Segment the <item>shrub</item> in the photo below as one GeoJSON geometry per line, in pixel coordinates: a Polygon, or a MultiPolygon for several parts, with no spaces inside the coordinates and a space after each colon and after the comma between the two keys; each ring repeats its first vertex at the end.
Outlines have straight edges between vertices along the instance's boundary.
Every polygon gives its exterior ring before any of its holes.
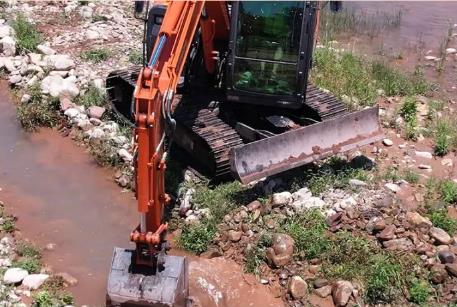
{"type": "Polygon", "coordinates": [[[25,16],[19,13],[16,18],[12,23],[12,28],[14,29],[17,43],[19,50],[23,52],[35,52],[37,47],[41,41],[41,35],[36,29],[35,25],[29,22],[25,16]]]}
{"type": "Polygon", "coordinates": [[[200,254],[206,251],[214,236],[216,232],[216,228],[208,222],[203,221],[197,224],[191,225],[187,225],[183,227],[182,232],[178,240],[178,245],[184,249],[192,252],[198,254],[200,254]]]}
{"type": "Polygon", "coordinates": [[[417,280],[412,283],[412,284],[409,290],[410,297],[410,301],[417,304],[421,305],[425,303],[426,303],[432,292],[432,289],[429,283],[425,281],[421,280],[417,280]]]}
{"type": "Polygon", "coordinates": [[[438,119],[434,128],[435,144],[434,150],[437,155],[442,156],[446,155],[449,151],[455,149],[457,142],[457,127],[455,126],[457,122],[448,118],[444,118],[442,119],[438,119]]]}
{"type": "Polygon", "coordinates": [[[429,210],[429,213],[430,219],[434,226],[442,229],[452,235],[456,233],[457,227],[457,221],[448,216],[447,211],[446,209],[442,208],[440,209],[433,209],[429,210]]]}
{"type": "Polygon", "coordinates": [[[41,263],[39,259],[35,258],[24,257],[16,262],[15,265],[16,266],[21,268],[29,272],[30,273],[37,273],[40,271],[41,267],[41,263]]]}
{"type": "Polygon", "coordinates": [[[95,63],[99,63],[105,61],[109,58],[111,54],[109,50],[104,48],[98,48],[94,49],[85,51],[81,54],[81,58],[85,60],[91,61],[95,63]]]}
{"type": "Polygon", "coordinates": [[[405,129],[406,138],[409,139],[415,139],[416,137],[417,121],[417,105],[415,99],[411,98],[412,97],[407,97],[404,102],[400,110],[400,114],[405,121],[406,126],[405,129]]]}
{"type": "Polygon", "coordinates": [[[408,169],[404,171],[403,174],[404,179],[411,184],[415,184],[419,182],[419,174],[410,169],[408,169]]]}
{"type": "Polygon", "coordinates": [[[129,62],[133,64],[140,65],[143,63],[143,56],[142,52],[135,50],[129,54],[129,62]]]}
{"type": "Polygon", "coordinates": [[[444,202],[449,203],[455,203],[457,200],[457,184],[450,180],[445,180],[441,182],[440,186],[441,198],[444,202]]]}
{"type": "Polygon", "coordinates": [[[107,95],[106,94],[103,90],[93,85],[91,85],[85,92],[84,94],[78,97],[77,103],[81,105],[83,105],[87,108],[93,106],[102,106],[106,104],[107,95]]]}

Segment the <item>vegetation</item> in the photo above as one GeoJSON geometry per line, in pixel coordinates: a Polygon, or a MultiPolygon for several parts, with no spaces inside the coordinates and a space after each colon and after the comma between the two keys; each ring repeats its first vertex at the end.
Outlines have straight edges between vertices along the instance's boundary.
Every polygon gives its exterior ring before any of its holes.
{"type": "Polygon", "coordinates": [[[97,14],[97,15],[94,16],[92,21],[95,23],[95,22],[99,22],[101,21],[103,22],[108,20],[108,18],[106,16],[97,14]]]}
{"type": "Polygon", "coordinates": [[[133,64],[140,65],[143,63],[143,55],[142,51],[137,50],[133,50],[129,55],[129,62],[133,64]]]}
{"type": "Polygon", "coordinates": [[[2,230],[8,233],[9,233],[13,232],[16,228],[15,227],[15,218],[11,216],[4,216],[1,224],[2,228],[2,230]]]}
{"type": "Polygon", "coordinates": [[[391,96],[399,95],[404,96],[420,94],[426,94],[429,90],[429,86],[425,80],[421,71],[417,70],[411,74],[406,75],[395,69],[393,69],[382,63],[371,62],[353,54],[346,52],[336,52],[333,48],[327,47],[315,49],[314,56],[314,64],[311,79],[317,86],[327,89],[337,96],[347,101],[350,107],[372,105],[378,94],[379,89],[383,90],[386,95],[391,96]]]}
{"type": "Polygon", "coordinates": [[[436,154],[440,156],[444,156],[445,155],[452,150],[455,150],[457,146],[457,121],[453,119],[449,118],[441,118],[437,119],[434,127],[434,141],[435,145],[434,149],[436,154]]]}
{"type": "Polygon", "coordinates": [[[33,306],[42,307],[50,307],[61,306],[72,305],[74,302],[73,297],[69,293],[65,292],[58,292],[46,290],[40,290],[33,295],[33,306]]]}
{"type": "Polygon", "coordinates": [[[16,261],[14,265],[27,271],[30,273],[39,273],[42,266],[41,263],[40,259],[33,257],[24,257],[16,261]]]}
{"type": "Polygon", "coordinates": [[[457,220],[455,220],[448,216],[447,211],[445,208],[435,209],[436,208],[430,209],[429,210],[429,215],[430,219],[434,226],[442,229],[452,235],[456,233],[457,227],[457,220]]]}
{"type": "Polygon", "coordinates": [[[415,99],[411,97],[407,97],[404,102],[400,110],[400,116],[404,119],[405,123],[405,137],[408,139],[416,139],[417,135],[417,104],[415,99]]]}
{"type": "Polygon", "coordinates": [[[415,184],[419,182],[419,174],[410,169],[406,169],[403,173],[403,176],[402,176],[407,182],[411,184],[415,184]]]}
{"type": "Polygon", "coordinates": [[[28,242],[23,241],[18,244],[17,243],[16,250],[17,254],[22,257],[34,258],[39,259],[41,258],[41,251],[34,245],[28,242]]]}
{"type": "Polygon", "coordinates": [[[24,129],[28,131],[35,131],[39,127],[52,127],[58,124],[60,117],[58,110],[59,104],[59,100],[51,97],[43,99],[39,85],[35,84],[27,88],[26,92],[31,96],[30,101],[23,103],[19,102],[17,106],[17,117],[24,129]]]}
{"type": "Polygon", "coordinates": [[[433,290],[429,283],[423,280],[417,280],[412,283],[412,284],[409,290],[410,297],[410,301],[417,304],[421,305],[427,302],[427,301],[431,294],[433,290]]]}
{"type": "Polygon", "coordinates": [[[272,245],[272,236],[269,232],[264,232],[260,234],[259,239],[256,244],[246,251],[245,264],[244,268],[246,272],[251,273],[258,274],[259,272],[258,270],[261,265],[265,263],[265,255],[266,249],[272,245]]]}
{"type": "Polygon", "coordinates": [[[21,52],[33,52],[37,51],[37,47],[40,43],[42,38],[40,34],[32,23],[30,23],[24,15],[18,14],[14,20],[11,25],[15,32],[16,39],[18,48],[21,52]]]}
{"type": "Polygon", "coordinates": [[[104,48],[95,48],[97,49],[93,49],[82,52],[81,57],[82,59],[94,62],[95,63],[99,63],[108,60],[111,54],[111,53],[108,49],[104,48]]]}
{"type": "Polygon", "coordinates": [[[93,85],[90,85],[83,95],[80,95],[77,100],[77,104],[85,106],[87,108],[93,106],[104,106],[106,103],[107,96],[105,92],[101,89],[93,85]]]}
{"type": "Polygon", "coordinates": [[[94,158],[99,165],[104,166],[109,166],[114,167],[122,164],[123,162],[121,158],[117,153],[116,148],[112,142],[112,140],[94,140],[89,143],[89,152],[94,158]]]}

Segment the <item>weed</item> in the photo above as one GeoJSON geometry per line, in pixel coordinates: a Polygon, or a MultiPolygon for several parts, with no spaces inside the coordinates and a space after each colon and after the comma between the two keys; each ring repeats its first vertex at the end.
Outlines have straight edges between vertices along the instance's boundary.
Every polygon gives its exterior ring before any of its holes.
{"type": "Polygon", "coordinates": [[[183,227],[182,232],[178,240],[178,245],[184,249],[190,251],[194,253],[199,254],[207,250],[208,246],[211,242],[217,230],[213,224],[205,221],[200,221],[202,222],[197,224],[191,225],[187,225],[183,227]]]}
{"type": "Polygon", "coordinates": [[[441,100],[431,100],[428,105],[429,109],[428,110],[427,118],[432,121],[433,119],[434,121],[436,117],[438,112],[442,111],[444,108],[445,103],[441,100]]]}
{"type": "Polygon", "coordinates": [[[434,150],[437,155],[441,156],[446,155],[449,151],[454,149],[457,145],[457,127],[455,126],[457,123],[456,121],[449,118],[442,118],[437,120],[434,128],[435,144],[434,150]]]}
{"type": "Polygon", "coordinates": [[[41,257],[41,251],[34,245],[28,242],[20,242],[17,246],[16,251],[18,255],[24,257],[40,259],[41,257]]]}
{"type": "Polygon", "coordinates": [[[95,23],[95,22],[99,22],[101,21],[103,22],[108,20],[108,18],[106,16],[97,14],[97,15],[94,16],[92,21],[95,23]]]}
{"type": "Polygon", "coordinates": [[[31,96],[30,101],[26,103],[18,102],[16,116],[26,131],[35,131],[39,127],[53,127],[59,122],[60,116],[58,111],[59,103],[58,99],[50,98],[43,99],[39,85],[32,85],[27,89],[27,93],[31,96]]]}
{"type": "Polygon", "coordinates": [[[98,48],[94,49],[85,51],[81,54],[81,58],[85,60],[91,61],[95,63],[99,63],[105,61],[110,57],[111,53],[108,49],[104,48],[98,48]]]}
{"type": "Polygon", "coordinates": [[[407,97],[404,102],[400,110],[400,115],[405,121],[406,126],[405,128],[406,138],[409,139],[415,139],[417,136],[417,104],[415,99],[411,97],[407,97]]]}
{"type": "Polygon", "coordinates": [[[449,23],[444,36],[441,41],[439,48],[439,60],[437,64],[436,69],[440,74],[444,71],[446,58],[447,54],[446,55],[446,50],[448,47],[450,41],[451,41],[453,33],[453,24],[449,23]]]}
{"type": "Polygon", "coordinates": [[[114,167],[122,164],[123,162],[121,158],[117,153],[116,148],[114,145],[113,141],[103,140],[95,140],[89,143],[89,151],[99,165],[104,166],[109,166],[114,167]]]}
{"type": "Polygon", "coordinates": [[[16,229],[15,226],[15,218],[10,216],[6,216],[8,217],[4,217],[2,223],[2,227],[3,231],[10,233],[14,231],[16,229]]]}
{"type": "Polygon", "coordinates": [[[390,166],[381,174],[380,179],[383,180],[394,182],[397,182],[402,179],[402,178],[398,171],[395,167],[390,166]]]}
{"type": "Polygon", "coordinates": [[[457,200],[457,184],[450,180],[443,180],[440,185],[441,199],[445,202],[450,204],[451,203],[455,203],[457,200]]]}
{"type": "Polygon", "coordinates": [[[41,267],[41,263],[39,259],[35,258],[24,257],[24,258],[19,259],[15,264],[16,267],[19,267],[29,272],[30,273],[37,273],[40,271],[41,267]]]}
{"type": "Polygon", "coordinates": [[[143,53],[141,51],[135,50],[129,54],[129,62],[133,64],[140,65],[143,63],[143,53]]]}
{"type": "Polygon", "coordinates": [[[400,290],[402,282],[401,281],[404,277],[402,274],[401,266],[388,256],[381,255],[377,255],[373,257],[369,274],[367,280],[365,294],[366,300],[370,303],[387,303],[391,302],[401,293],[400,290]]]}
{"type": "Polygon", "coordinates": [[[410,299],[411,302],[421,305],[428,301],[428,297],[429,299],[431,292],[432,294],[432,289],[429,283],[425,281],[421,280],[415,280],[411,285],[409,289],[410,299]]]}
{"type": "Polygon", "coordinates": [[[102,106],[106,104],[107,95],[106,95],[105,91],[93,85],[91,85],[85,92],[84,94],[78,97],[77,104],[83,105],[87,108],[93,106],[102,106]]]}
{"type": "Polygon", "coordinates": [[[74,302],[72,295],[64,291],[41,290],[33,294],[33,300],[34,306],[41,307],[47,307],[64,306],[73,304],[74,302]]]}
{"type": "Polygon", "coordinates": [[[42,291],[44,290],[37,292],[33,297],[34,303],[39,307],[53,307],[54,302],[53,301],[51,295],[48,291],[42,291]]]}
{"type": "Polygon", "coordinates": [[[417,68],[412,74],[408,75],[390,67],[383,63],[376,62],[371,64],[372,76],[383,90],[387,96],[408,96],[420,94],[422,95],[427,93],[430,88],[423,75],[422,71],[417,68]]]}
{"type": "Polygon", "coordinates": [[[300,258],[310,259],[321,256],[329,247],[330,242],[326,239],[325,234],[327,227],[323,215],[317,210],[308,210],[303,215],[297,216],[287,219],[282,227],[283,231],[291,236],[295,242],[296,255],[300,258]]]}
{"type": "Polygon", "coordinates": [[[445,208],[435,209],[430,208],[429,211],[429,215],[430,219],[434,226],[442,229],[452,235],[456,232],[457,228],[457,220],[455,220],[448,216],[447,211],[445,208]]]}
{"type": "Polygon", "coordinates": [[[34,52],[37,50],[36,48],[41,41],[41,35],[36,29],[35,25],[29,22],[25,16],[21,14],[17,14],[16,19],[12,23],[12,28],[14,29],[17,43],[18,49],[23,52],[34,52]]]}
{"type": "Polygon", "coordinates": [[[365,171],[361,169],[356,169],[345,166],[343,168],[335,170],[333,167],[329,168],[321,168],[317,173],[311,170],[305,174],[306,185],[314,195],[318,195],[326,191],[329,187],[342,188],[346,188],[349,184],[349,179],[356,179],[366,181],[367,177],[365,171]]]}
{"type": "Polygon", "coordinates": [[[410,169],[406,169],[403,173],[403,176],[402,176],[405,180],[411,184],[415,184],[419,182],[419,174],[410,169]]]}

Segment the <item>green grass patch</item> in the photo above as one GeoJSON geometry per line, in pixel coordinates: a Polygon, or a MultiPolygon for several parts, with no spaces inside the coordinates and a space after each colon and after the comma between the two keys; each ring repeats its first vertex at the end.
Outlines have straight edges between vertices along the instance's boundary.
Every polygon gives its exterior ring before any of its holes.
{"type": "Polygon", "coordinates": [[[446,118],[441,118],[437,119],[433,126],[434,144],[435,142],[434,149],[435,153],[440,156],[444,156],[452,150],[455,150],[457,146],[457,121],[448,117],[446,118]]]}
{"type": "Polygon", "coordinates": [[[129,62],[133,64],[139,65],[143,64],[143,55],[142,51],[134,50],[129,55],[129,62]]]}
{"type": "Polygon", "coordinates": [[[19,13],[14,20],[11,25],[14,30],[18,48],[22,52],[37,52],[37,47],[40,43],[42,39],[40,34],[37,30],[35,25],[29,22],[25,16],[19,13]]]}
{"type": "Polygon", "coordinates": [[[217,231],[217,229],[212,221],[204,220],[194,225],[186,225],[182,228],[182,232],[178,240],[178,243],[180,247],[188,251],[190,251],[196,254],[200,254],[207,250],[208,246],[212,241],[217,231]]]}
{"type": "Polygon", "coordinates": [[[82,105],[88,108],[92,106],[103,106],[105,105],[107,100],[107,96],[105,91],[93,85],[90,85],[84,94],[79,96],[76,102],[77,104],[82,105]]]}
{"type": "Polygon", "coordinates": [[[46,98],[43,98],[39,85],[35,84],[27,88],[25,92],[29,94],[31,97],[29,101],[25,103],[19,102],[17,105],[16,115],[23,128],[27,131],[36,131],[40,127],[53,127],[57,125],[60,120],[59,109],[59,103],[58,99],[50,97],[46,98]]]}
{"type": "Polygon", "coordinates": [[[94,158],[98,164],[102,166],[115,167],[123,164],[122,158],[118,155],[117,150],[115,146],[114,141],[110,140],[94,140],[89,143],[89,152],[94,158]]]}
{"type": "Polygon", "coordinates": [[[450,204],[451,203],[455,203],[457,200],[457,184],[454,182],[450,180],[443,180],[440,185],[441,199],[445,202],[450,204]]]}
{"type": "Polygon", "coordinates": [[[34,293],[32,297],[34,306],[41,307],[50,307],[61,306],[72,305],[74,302],[72,295],[66,292],[61,292],[63,291],[58,292],[46,290],[41,290],[35,293],[34,293]]]}
{"type": "Polygon", "coordinates": [[[8,233],[11,233],[16,229],[15,224],[15,218],[11,216],[4,216],[1,224],[2,230],[8,233]]]}
{"type": "Polygon", "coordinates": [[[417,103],[415,99],[411,97],[406,97],[404,102],[399,111],[401,117],[404,119],[405,123],[405,135],[406,139],[413,139],[413,140],[417,138],[417,103]]]}
{"type": "Polygon", "coordinates": [[[39,248],[38,248],[34,245],[28,242],[23,241],[18,244],[16,248],[16,251],[19,256],[24,257],[40,259],[41,257],[41,252],[39,248]]]}
{"type": "Polygon", "coordinates": [[[39,273],[41,269],[42,265],[40,259],[27,257],[23,257],[14,263],[14,267],[19,267],[23,269],[28,271],[30,273],[39,273]]]}
{"type": "Polygon", "coordinates": [[[429,86],[420,70],[416,70],[411,74],[405,74],[382,63],[371,62],[359,56],[346,52],[337,52],[328,47],[316,49],[314,53],[314,65],[311,74],[311,80],[318,86],[329,90],[334,94],[347,102],[350,108],[354,108],[358,106],[371,106],[378,95],[378,89],[382,89],[387,96],[410,96],[418,94],[426,94],[429,90],[429,86]]]}
{"type": "Polygon", "coordinates": [[[402,176],[407,182],[411,184],[415,184],[419,182],[420,177],[418,173],[410,169],[407,169],[403,171],[403,175],[402,176]]]}
{"type": "Polygon", "coordinates": [[[410,301],[419,305],[422,305],[427,302],[429,298],[433,292],[433,288],[431,287],[429,283],[423,280],[415,280],[411,285],[409,289],[410,301]]]}
{"type": "Polygon", "coordinates": [[[448,216],[447,211],[445,208],[441,208],[437,209],[434,208],[430,208],[428,214],[429,212],[429,217],[434,226],[442,229],[449,233],[450,235],[454,235],[457,229],[457,221],[448,216]]]}
{"type": "Polygon", "coordinates": [[[272,245],[272,234],[268,232],[262,232],[259,236],[258,241],[246,252],[245,257],[245,263],[244,268],[246,272],[251,273],[258,275],[259,273],[259,267],[265,263],[266,255],[265,257],[266,249],[272,245]]]}
{"type": "Polygon", "coordinates": [[[91,61],[95,63],[99,63],[108,60],[111,55],[111,53],[108,49],[104,48],[95,48],[97,49],[93,49],[85,51],[81,53],[81,58],[85,60],[91,61]]]}

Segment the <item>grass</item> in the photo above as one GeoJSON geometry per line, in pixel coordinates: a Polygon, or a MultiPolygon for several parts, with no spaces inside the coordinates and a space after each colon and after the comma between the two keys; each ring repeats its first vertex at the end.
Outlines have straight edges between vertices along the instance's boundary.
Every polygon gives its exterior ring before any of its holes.
{"type": "Polygon", "coordinates": [[[442,156],[457,148],[457,121],[449,117],[445,117],[447,118],[442,118],[436,119],[433,129],[434,133],[434,150],[437,155],[442,156]]]}
{"type": "Polygon", "coordinates": [[[246,252],[245,257],[245,263],[244,268],[246,272],[251,273],[258,275],[259,273],[259,267],[265,263],[265,255],[266,249],[272,245],[272,235],[267,232],[262,232],[259,237],[258,241],[246,252]]]}
{"type": "Polygon", "coordinates": [[[441,198],[444,202],[449,204],[457,202],[457,184],[454,182],[450,180],[445,180],[441,182],[440,186],[441,198]]]}
{"type": "Polygon", "coordinates": [[[178,239],[178,245],[186,250],[199,254],[207,249],[218,229],[217,225],[222,221],[223,217],[240,204],[245,204],[255,196],[249,190],[236,181],[219,185],[215,187],[211,187],[207,184],[199,184],[194,186],[196,191],[193,198],[194,205],[199,208],[208,208],[210,211],[210,216],[202,220],[198,224],[186,225],[183,226],[181,235],[178,239]]]}
{"type": "Polygon", "coordinates": [[[446,55],[447,57],[446,51],[452,38],[453,32],[453,24],[448,22],[448,26],[444,35],[440,43],[439,50],[439,60],[436,66],[436,68],[437,72],[441,74],[445,69],[446,55]]]}
{"type": "Polygon", "coordinates": [[[25,257],[15,262],[13,266],[21,268],[31,273],[39,273],[41,269],[42,265],[40,259],[28,257],[25,257]]]}
{"type": "Polygon", "coordinates": [[[3,216],[3,221],[1,225],[3,231],[8,232],[6,233],[11,233],[16,229],[15,224],[15,218],[11,216],[5,216],[4,218],[3,216]]]}
{"type": "Polygon", "coordinates": [[[16,246],[16,251],[18,255],[24,257],[40,259],[41,257],[41,251],[34,245],[28,242],[21,242],[16,246]]]}
{"type": "Polygon", "coordinates": [[[401,23],[402,17],[402,11],[384,12],[378,12],[370,15],[354,11],[345,10],[335,13],[329,10],[325,9],[321,10],[320,27],[320,37],[321,41],[326,42],[336,39],[339,34],[363,34],[372,37],[378,35],[381,31],[398,27],[401,23]]]}
{"type": "Polygon", "coordinates": [[[442,229],[449,233],[450,235],[454,235],[457,229],[457,221],[449,217],[447,213],[447,210],[443,208],[438,209],[432,208],[434,209],[429,209],[429,217],[434,226],[442,229]]]}
{"type": "Polygon", "coordinates": [[[407,169],[403,171],[403,176],[402,176],[407,182],[411,184],[415,184],[418,183],[420,178],[418,173],[410,169],[407,169]]]}
{"type": "Polygon", "coordinates": [[[18,14],[14,20],[11,25],[14,30],[18,48],[21,52],[25,53],[30,52],[37,52],[37,47],[40,43],[42,39],[40,34],[37,30],[34,24],[30,23],[24,15],[18,14]]]}
{"type": "Polygon", "coordinates": [[[406,139],[411,139],[413,140],[417,138],[417,103],[415,99],[411,97],[406,97],[403,104],[400,109],[400,116],[404,119],[405,123],[405,135],[406,139]]]}
{"type": "Polygon", "coordinates": [[[58,99],[52,98],[47,98],[43,99],[39,85],[34,84],[27,89],[26,91],[31,97],[30,101],[26,103],[19,102],[17,105],[17,112],[16,114],[19,121],[26,131],[36,131],[38,127],[54,127],[60,120],[60,116],[58,111],[59,107],[59,103],[58,99]]]}
{"type": "Polygon", "coordinates": [[[422,305],[427,302],[433,290],[429,283],[423,280],[417,280],[412,283],[412,284],[409,290],[410,297],[410,301],[419,305],[422,305]]]}
{"type": "Polygon", "coordinates": [[[34,306],[41,307],[50,307],[61,306],[72,305],[74,302],[74,300],[70,293],[60,291],[58,292],[46,290],[41,290],[35,293],[34,293],[32,297],[34,306]]]}
{"type": "Polygon", "coordinates": [[[140,65],[143,63],[143,56],[142,51],[134,50],[129,55],[129,62],[133,64],[140,65]]]}
{"type": "Polygon", "coordinates": [[[88,108],[92,106],[103,106],[106,104],[107,96],[104,90],[101,89],[93,85],[90,85],[83,95],[79,96],[76,103],[80,105],[82,105],[88,108]]]}
{"type": "Polygon", "coordinates": [[[89,152],[94,158],[99,165],[104,166],[115,167],[123,164],[123,160],[117,153],[115,145],[112,140],[97,140],[90,141],[89,146],[89,152]]]}
{"type": "Polygon", "coordinates": [[[314,63],[313,70],[311,74],[311,80],[318,86],[329,90],[341,99],[348,101],[349,107],[354,108],[357,106],[371,106],[378,95],[378,89],[382,89],[387,96],[403,96],[421,94],[426,94],[429,90],[429,85],[425,80],[421,71],[417,70],[410,74],[405,74],[382,63],[368,61],[359,56],[346,52],[339,53],[328,47],[315,49],[314,56],[314,63]]]}
{"type": "Polygon", "coordinates": [[[106,16],[97,14],[97,15],[94,16],[92,21],[95,23],[95,22],[99,22],[101,21],[103,22],[108,20],[108,18],[106,16]]]}
{"type": "Polygon", "coordinates": [[[81,53],[81,58],[85,60],[94,62],[95,63],[99,63],[108,60],[111,54],[111,53],[108,49],[104,48],[95,48],[97,49],[93,49],[85,51],[81,53]]]}

